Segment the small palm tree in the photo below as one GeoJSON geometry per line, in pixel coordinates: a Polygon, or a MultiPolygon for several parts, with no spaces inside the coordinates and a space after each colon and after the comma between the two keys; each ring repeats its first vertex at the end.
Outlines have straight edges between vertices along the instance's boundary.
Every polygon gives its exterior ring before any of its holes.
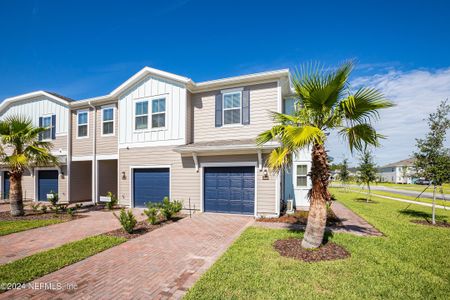
{"type": "Polygon", "coordinates": [[[39,140],[39,135],[49,128],[34,127],[31,120],[22,116],[11,116],[0,121],[0,163],[9,170],[10,178],[10,187],[9,198],[12,216],[20,216],[24,214],[22,188],[22,177],[25,169],[37,166],[57,165],[57,158],[50,153],[52,143],[39,140]]]}
{"type": "Polygon", "coordinates": [[[353,62],[345,62],[336,70],[326,70],[316,65],[302,67],[293,77],[292,81],[298,103],[295,112],[291,115],[273,112],[274,121],[276,125],[258,136],[257,141],[259,145],[272,141],[279,141],[282,145],[272,151],[268,159],[268,167],[274,171],[279,171],[290,163],[292,154],[303,148],[311,148],[312,162],[310,175],[312,182],[312,188],[309,192],[310,207],[307,225],[302,244],[303,248],[316,248],[320,246],[323,239],[327,215],[326,204],[332,199],[328,190],[329,172],[328,159],[324,144],[331,130],[337,130],[340,135],[347,140],[350,150],[361,150],[369,144],[377,147],[379,139],[383,137],[375,131],[371,124],[371,120],[378,117],[379,109],[387,108],[394,105],[377,90],[363,87],[352,93],[349,88],[349,76],[353,68],[353,62]]]}

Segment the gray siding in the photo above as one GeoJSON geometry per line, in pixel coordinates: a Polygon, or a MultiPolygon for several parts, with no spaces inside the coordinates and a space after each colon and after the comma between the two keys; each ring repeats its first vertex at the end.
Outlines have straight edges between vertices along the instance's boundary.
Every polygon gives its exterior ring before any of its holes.
{"type": "Polygon", "coordinates": [[[215,127],[215,95],[221,92],[220,90],[196,94],[192,95],[193,108],[194,130],[193,138],[194,142],[211,141],[213,140],[242,139],[256,138],[259,133],[270,128],[273,122],[270,112],[278,110],[278,91],[277,82],[261,84],[246,87],[250,92],[250,125],[226,127],[215,127]]]}

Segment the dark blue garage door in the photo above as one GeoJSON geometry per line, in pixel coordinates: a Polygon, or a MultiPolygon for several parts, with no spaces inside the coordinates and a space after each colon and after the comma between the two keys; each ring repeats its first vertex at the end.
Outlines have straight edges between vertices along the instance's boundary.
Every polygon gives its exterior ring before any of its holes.
{"type": "Polygon", "coordinates": [[[164,197],[169,197],[170,183],[170,172],[169,168],[154,168],[152,169],[135,169],[133,176],[133,187],[134,195],[133,193],[134,203],[134,207],[145,207],[145,203],[150,202],[161,202],[164,197]]]}
{"type": "Polygon", "coordinates": [[[58,171],[54,170],[40,170],[42,171],[38,171],[38,200],[41,201],[46,201],[47,199],[47,194],[52,193],[50,192],[58,193],[58,171]]]}
{"type": "Polygon", "coordinates": [[[212,167],[204,169],[204,204],[206,212],[216,212],[242,214],[254,214],[255,180],[254,167],[212,167]]]}
{"type": "Polygon", "coordinates": [[[3,199],[9,199],[10,181],[10,176],[9,172],[5,171],[3,174],[3,199]]]}

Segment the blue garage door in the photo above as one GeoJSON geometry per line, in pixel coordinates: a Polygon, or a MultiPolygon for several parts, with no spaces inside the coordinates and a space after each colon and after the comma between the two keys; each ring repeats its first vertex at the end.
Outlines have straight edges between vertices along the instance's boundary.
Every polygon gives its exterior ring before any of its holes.
{"type": "Polygon", "coordinates": [[[206,212],[216,212],[254,215],[255,181],[254,167],[211,167],[209,168],[205,168],[204,175],[204,204],[206,212]]]}
{"type": "Polygon", "coordinates": [[[150,202],[161,202],[164,197],[169,197],[170,183],[170,172],[169,168],[155,168],[151,169],[135,169],[133,176],[133,189],[134,207],[145,207],[145,203],[150,202]]]}
{"type": "Polygon", "coordinates": [[[54,170],[40,170],[42,171],[38,171],[38,200],[41,201],[46,201],[47,199],[47,194],[52,193],[50,192],[58,193],[58,171],[54,170]]]}
{"type": "Polygon", "coordinates": [[[3,174],[3,199],[9,199],[10,181],[10,176],[9,172],[5,171],[3,174]]]}

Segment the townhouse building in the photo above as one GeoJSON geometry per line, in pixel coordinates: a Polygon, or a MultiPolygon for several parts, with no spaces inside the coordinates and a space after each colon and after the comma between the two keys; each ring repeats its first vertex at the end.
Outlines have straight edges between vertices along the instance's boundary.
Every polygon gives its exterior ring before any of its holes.
{"type": "MultiPolygon", "coordinates": [[[[279,145],[273,142],[259,147],[255,142],[257,135],[274,125],[270,111],[289,112],[294,109],[289,70],[285,69],[196,83],[189,78],[151,68],[145,67],[107,95],[75,101],[54,93],[39,91],[5,99],[0,105],[0,119],[18,114],[31,118],[34,124],[48,128],[41,138],[53,142],[53,153],[59,157],[60,165],[53,167],[27,169],[23,181],[24,197],[34,201],[45,201],[49,191],[58,192],[61,202],[98,201],[109,192],[116,194],[120,204],[131,207],[144,207],[146,202],[160,201],[166,196],[183,202],[184,208],[205,212],[244,214],[258,216],[275,216],[279,214],[283,201],[293,200],[298,209],[309,207],[307,196],[311,183],[307,175],[311,167],[309,151],[305,150],[294,155],[292,165],[280,174],[272,173],[266,166],[267,154],[279,145]]],[[[0,170],[0,193],[2,198],[7,198],[9,185],[8,170],[4,168],[0,170]]]]}

